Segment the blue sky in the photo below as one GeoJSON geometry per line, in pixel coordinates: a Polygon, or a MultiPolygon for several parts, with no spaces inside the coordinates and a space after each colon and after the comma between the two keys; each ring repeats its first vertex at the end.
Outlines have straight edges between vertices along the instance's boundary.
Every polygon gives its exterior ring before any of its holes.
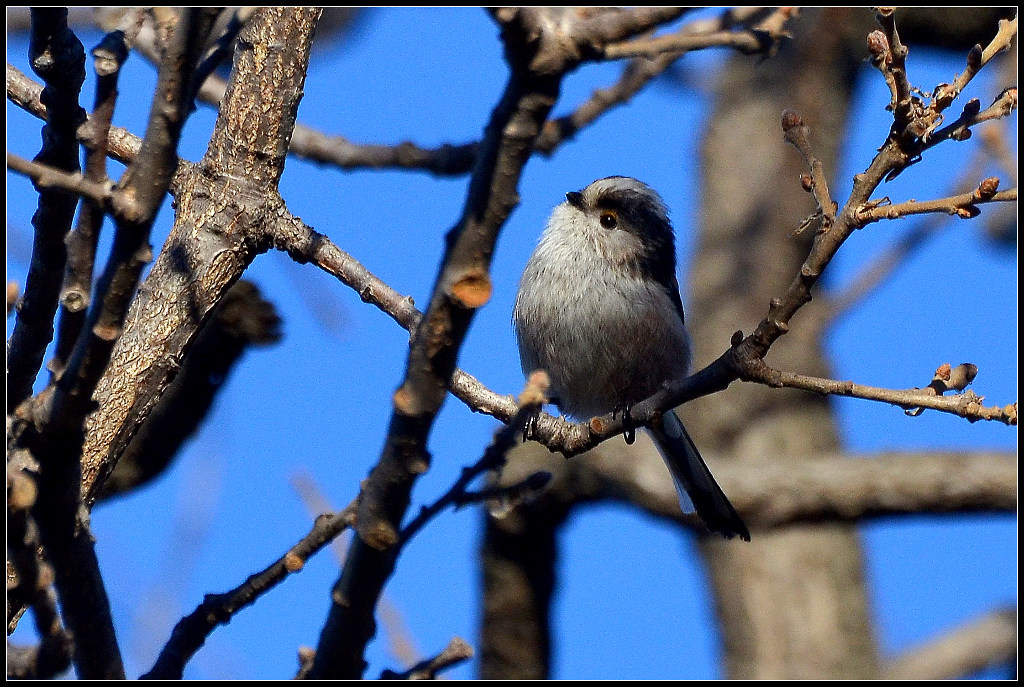
{"type": "MultiPolygon", "coordinates": [[[[245,277],[256,281],[284,318],[285,339],[276,347],[252,351],[234,373],[204,426],[163,481],[95,512],[92,524],[130,677],[147,670],[178,617],[194,609],[205,593],[226,591],[274,560],[309,530],[311,519],[291,482],[306,477],[338,508],[349,502],[379,454],[390,414],[390,396],[404,373],[407,333],[331,277],[277,254],[259,256],[245,277]]],[[[703,678],[723,676],[707,582],[691,536],[620,505],[581,508],[564,532],[555,610],[555,678],[703,678]]],[[[298,118],[316,129],[366,143],[460,143],[478,139],[507,77],[496,27],[483,11],[458,9],[374,9],[344,45],[315,52],[298,118]]],[[[973,362],[981,368],[973,389],[999,405],[1017,400],[1017,251],[994,247],[981,236],[981,223],[951,220],[893,276],[830,332],[827,346],[838,378],[897,388],[925,385],[941,363],[973,362]]],[[[628,105],[615,109],[550,158],[532,158],[520,184],[521,202],[503,231],[493,265],[494,297],[473,322],[459,365],[496,391],[515,394],[522,382],[510,321],[515,285],[552,206],[596,178],[614,174],[636,176],[658,189],[671,208],[693,197],[705,94],[655,83],[628,105]]],[[[871,607],[884,655],[895,654],[998,607],[1016,604],[1016,518],[1006,515],[883,518],[862,527],[871,607]]],[[[426,303],[443,249],[443,235],[459,218],[468,178],[438,179],[419,172],[339,171],[290,158],[280,188],[291,211],[326,235],[398,291],[426,303]]],[[[479,511],[469,508],[437,518],[406,549],[386,591],[419,651],[433,656],[456,634],[477,645],[479,511]]],[[[192,678],[290,678],[300,645],[315,646],[339,567],[327,549],[294,576],[212,636],[185,673],[192,678]]],[[[988,448],[1017,450],[1017,429],[929,412],[911,419],[892,406],[842,398],[835,402],[844,444],[852,451],[988,448]]],[[[433,468],[416,486],[414,506],[434,500],[486,446],[497,423],[452,399],[446,404],[432,435],[433,468]]],[[[864,168],[887,131],[888,90],[877,73],[861,81],[841,173],[832,183],[833,198],[844,199],[853,173],[864,168]]],[[[945,196],[951,177],[978,143],[943,144],[881,192],[895,199],[945,196]]],[[[841,287],[917,220],[873,224],[853,236],[829,269],[828,283],[841,287]]],[[[24,284],[35,198],[26,180],[8,174],[8,278],[24,284]]],[[[134,55],[126,65],[115,123],[142,134],[155,75],[153,68],[134,55]]],[[[592,92],[617,80],[620,64],[589,65],[567,79],[555,115],[565,114],[592,92]]],[[[952,79],[963,60],[918,50],[909,57],[910,78],[924,89],[952,79]]],[[[28,158],[38,152],[39,123],[8,103],[8,149],[28,158]]],[[[187,124],[180,155],[199,159],[215,120],[210,108],[201,107],[187,124]]],[[[695,227],[675,213],[681,273],[690,263],[695,227]]],[[[368,652],[369,677],[397,664],[380,634],[368,652]]],[[[682,65],[697,75],[722,60],[723,52],[688,56],[682,65]]],[[[986,104],[997,90],[986,69],[968,91],[986,104]]],[[[16,37],[8,42],[8,61],[28,73],[25,41],[16,37]]],[[[154,232],[155,247],[166,237],[172,217],[167,205],[154,232]]],[[[449,672],[452,677],[473,677],[475,661],[449,672]]],[[[101,38],[97,32],[80,32],[87,50],[101,38]]],[[[81,102],[91,107],[92,78],[81,102]]]]}

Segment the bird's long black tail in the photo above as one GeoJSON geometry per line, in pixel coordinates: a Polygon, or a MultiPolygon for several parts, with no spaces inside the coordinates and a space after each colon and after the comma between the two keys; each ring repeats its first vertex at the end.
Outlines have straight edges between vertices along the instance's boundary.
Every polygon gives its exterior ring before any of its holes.
{"type": "Polygon", "coordinates": [[[750,541],[750,535],[746,526],[718,484],[677,416],[670,410],[663,415],[662,427],[652,427],[650,430],[675,482],[683,512],[696,512],[710,530],[729,538],[737,536],[746,541],[750,541]]]}

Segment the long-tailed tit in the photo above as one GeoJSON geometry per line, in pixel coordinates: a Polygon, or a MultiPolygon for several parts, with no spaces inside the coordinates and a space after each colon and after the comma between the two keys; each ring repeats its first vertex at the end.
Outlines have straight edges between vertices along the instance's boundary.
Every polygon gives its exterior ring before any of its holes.
{"type": "MultiPolygon", "coordinates": [[[[616,176],[597,180],[581,191],[566,193],[566,201],[556,206],[520,281],[513,317],[524,373],[543,368],[550,376],[553,401],[567,414],[581,420],[627,408],[655,393],[665,382],[687,375],[690,364],[690,343],[677,284],[674,235],[664,202],[652,188],[634,178],[616,176]]],[[[696,511],[710,531],[749,540],[749,531],[717,483],[676,414],[667,409],[660,424],[648,427],[673,477],[684,513],[696,511]]]]}

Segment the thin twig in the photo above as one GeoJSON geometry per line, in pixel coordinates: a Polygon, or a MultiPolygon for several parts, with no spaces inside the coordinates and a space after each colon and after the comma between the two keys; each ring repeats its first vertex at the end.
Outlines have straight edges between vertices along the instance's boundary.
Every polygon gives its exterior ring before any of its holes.
{"type": "Polygon", "coordinates": [[[981,45],[974,46],[968,53],[965,70],[960,74],[949,84],[941,84],[935,88],[933,94],[932,106],[940,112],[948,107],[963,91],[970,82],[989,61],[997,54],[1010,48],[1013,39],[1017,33],[1017,16],[1011,20],[1001,19],[998,24],[998,30],[996,35],[984,49],[981,45]]]}
{"type": "Polygon", "coordinates": [[[882,201],[874,202],[861,207],[857,212],[856,219],[858,226],[864,226],[870,223],[885,219],[889,220],[919,214],[939,213],[958,216],[965,219],[974,218],[982,212],[976,205],[993,202],[1017,202],[1017,188],[997,192],[998,178],[992,177],[981,182],[978,187],[973,191],[944,198],[927,201],[916,201],[912,200],[893,204],[888,204],[882,201]]]}
{"type": "Polygon", "coordinates": [[[848,381],[831,380],[775,370],[762,361],[746,368],[741,378],[745,381],[751,381],[775,388],[783,387],[800,389],[826,395],[838,395],[890,403],[908,410],[919,408],[939,410],[957,415],[971,421],[984,420],[1000,422],[1013,427],[1017,422],[1017,403],[1012,403],[1004,407],[982,406],[983,398],[971,391],[949,396],[937,395],[931,387],[898,390],[868,386],[848,381]]]}
{"type": "Polygon", "coordinates": [[[395,145],[357,144],[340,135],[328,135],[302,124],[297,124],[288,152],[298,157],[320,163],[333,165],[343,169],[396,169],[423,170],[439,176],[453,176],[466,174],[472,170],[478,148],[477,142],[457,145],[444,144],[436,148],[425,148],[408,141],[395,145]]]}
{"type": "Polygon", "coordinates": [[[399,673],[389,670],[382,671],[381,680],[427,680],[436,679],[440,672],[458,664],[473,657],[474,652],[471,646],[464,640],[458,637],[454,637],[443,651],[435,657],[421,662],[406,671],[399,673]]]}
{"type": "MultiPolygon", "coordinates": [[[[106,204],[84,196],[75,229],[66,236],[67,263],[60,295],[61,308],[55,354],[49,366],[52,373],[57,376],[62,372],[86,320],[87,311],[90,305],[95,255],[106,204]]],[[[121,66],[127,58],[132,39],[141,24],[142,9],[127,10],[121,28],[106,34],[100,43],[92,51],[97,79],[93,111],[86,124],[78,131],[86,149],[85,179],[105,187],[110,187],[107,171],[108,139],[117,98],[117,87],[121,66]]]]}
{"type": "Polygon", "coordinates": [[[693,51],[717,47],[731,47],[742,53],[770,55],[777,51],[780,41],[789,36],[785,24],[799,13],[796,8],[778,8],[762,21],[741,24],[738,31],[731,27],[710,31],[700,31],[703,21],[696,25],[684,25],[677,33],[608,45],[604,50],[604,56],[608,59],[617,59],[625,57],[655,57],[669,52],[677,56],[693,51]]]}
{"type": "MultiPolygon", "coordinates": [[[[882,27],[883,49],[880,62],[875,65],[881,69],[891,90],[891,100],[890,105],[898,125],[908,117],[912,90],[906,71],[906,58],[909,52],[900,40],[895,22],[895,9],[890,7],[878,7],[876,13],[876,19],[882,27]]],[[[869,46],[874,45],[869,37],[869,46]]],[[[876,51],[872,49],[872,54],[875,55],[876,51]]]]}
{"type": "Polygon", "coordinates": [[[28,160],[8,151],[7,156],[7,168],[32,180],[37,188],[64,192],[70,196],[87,198],[101,207],[110,207],[113,197],[113,184],[98,182],[85,177],[80,172],[67,172],[45,164],[28,160]]]}
{"type": "MultiPolygon", "coordinates": [[[[517,401],[518,409],[516,415],[496,433],[494,439],[477,462],[471,466],[463,468],[461,475],[447,492],[430,505],[422,507],[418,515],[402,529],[399,539],[402,547],[434,517],[449,506],[458,507],[467,503],[502,494],[471,494],[468,490],[469,485],[479,476],[490,471],[499,471],[505,462],[507,453],[517,445],[529,422],[534,419],[546,400],[550,382],[545,372],[537,371],[531,375],[517,401]]],[[[544,487],[548,479],[533,479],[532,475],[519,485],[514,485],[506,490],[515,491],[521,488],[531,489],[535,493],[544,487]]]]}
{"type": "Polygon", "coordinates": [[[828,187],[827,180],[822,161],[814,155],[808,137],[809,130],[797,113],[790,111],[783,112],[782,126],[786,140],[794,146],[802,154],[810,169],[810,175],[807,184],[815,199],[822,217],[821,231],[828,231],[835,222],[838,205],[832,200],[828,187]]]}
{"type": "Polygon", "coordinates": [[[168,642],[162,649],[154,665],[149,672],[143,675],[142,679],[181,679],[185,665],[203,645],[216,627],[227,624],[238,612],[254,603],[263,595],[275,587],[291,574],[300,571],[311,557],[333,541],[354,522],[357,502],[353,501],[344,510],[317,517],[309,533],[289,549],[287,553],[261,572],[251,575],[240,585],[228,592],[217,594],[207,594],[196,610],[177,623],[168,642]]]}
{"type": "Polygon", "coordinates": [[[969,139],[972,134],[971,127],[984,122],[1007,117],[1018,107],[1018,92],[1017,87],[1013,86],[1006,89],[998,95],[990,106],[981,111],[979,99],[972,99],[966,104],[960,117],[950,124],[922,138],[918,153],[949,139],[960,141],[969,139]]]}

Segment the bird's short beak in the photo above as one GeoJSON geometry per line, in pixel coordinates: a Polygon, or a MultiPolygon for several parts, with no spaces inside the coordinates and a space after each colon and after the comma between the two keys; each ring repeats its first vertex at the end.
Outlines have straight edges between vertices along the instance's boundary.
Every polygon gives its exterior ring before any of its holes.
{"type": "Polygon", "coordinates": [[[577,191],[573,191],[566,193],[566,199],[570,204],[578,209],[583,210],[584,208],[584,203],[582,193],[577,191]]]}

